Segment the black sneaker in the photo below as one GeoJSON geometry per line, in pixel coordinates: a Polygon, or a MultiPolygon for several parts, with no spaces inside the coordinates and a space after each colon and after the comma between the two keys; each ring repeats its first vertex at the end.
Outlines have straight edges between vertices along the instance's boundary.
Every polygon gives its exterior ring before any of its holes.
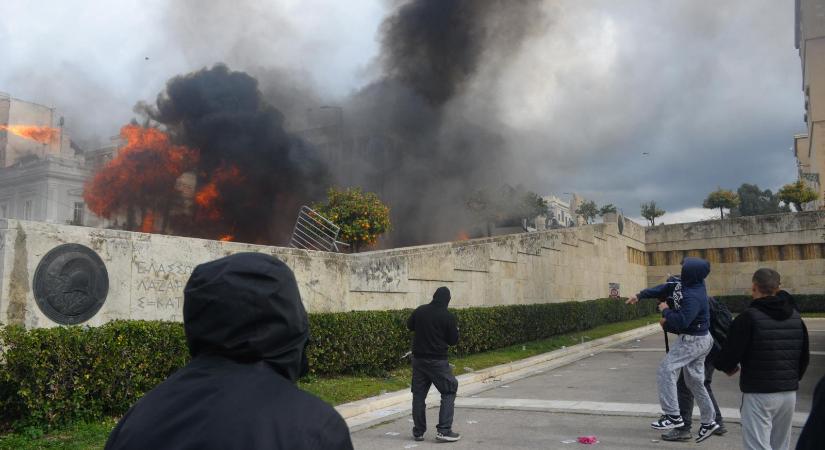
{"type": "Polygon", "coordinates": [[[415,441],[423,441],[424,439],[423,433],[419,435],[415,433],[414,429],[412,432],[412,436],[415,441]]]}
{"type": "Polygon", "coordinates": [[[719,423],[719,428],[712,433],[717,436],[721,436],[725,435],[728,431],[724,425],[724,424],[718,422],[716,423],[719,423]]]}
{"type": "Polygon", "coordinates": [[[702,424],[699,429],[696,439],[697,443],[701,442],[707,439],[714,434],[715,431],[720,427],[719,424],[714,421],[709,424],[702,424]]]}
{"type": "Polygon", "coordinates": [[[662,440],[667,441],[689,441],[692,437],[690,430],[683,427],[672,429],[667,433],[661,435],[662,440]]]}
{"type": "Polygon", "coordinates": [[[454,442],[460,440],[461,435],[452,431],[441,432],[439,431],[436,435],[436,439],[440,441],[450,442],[454,442]]]}
{"type": "Polygon", "coordinates": [[[681,427],[685,424],[681,416],[676,416],[665,414],[663,414],[658,420],[651,423],[651,427],[658,430],[667,430],[681,427]]]}

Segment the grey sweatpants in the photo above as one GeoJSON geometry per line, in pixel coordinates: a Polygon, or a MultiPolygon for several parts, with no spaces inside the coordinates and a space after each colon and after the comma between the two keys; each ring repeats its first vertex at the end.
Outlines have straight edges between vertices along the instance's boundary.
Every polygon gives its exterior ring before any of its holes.
{"type": "Polygon", "coordinates": [[[657,374],[658,389],[661,408],[666,415],[680,416],[677,388],[677,382],[680,372],[683,374],[685,383],[693,395],[700,409],[701,423],[708,424],[714,421],[715,411],[711,400],[704,385],[704,361],[706,356],[712,348],[713,340],[710,335],[696,336],[681,334],[670,347],[670,351],[661,362],[657,374]]]}
{"type": "Polygon", "coordinates": [[[792,420],[796,401],[796,390],[787,392],[767,393],[743,393],[741,411],[742,431],[744,448],[748,450],[787,450],[790,445],[792,420]]]}

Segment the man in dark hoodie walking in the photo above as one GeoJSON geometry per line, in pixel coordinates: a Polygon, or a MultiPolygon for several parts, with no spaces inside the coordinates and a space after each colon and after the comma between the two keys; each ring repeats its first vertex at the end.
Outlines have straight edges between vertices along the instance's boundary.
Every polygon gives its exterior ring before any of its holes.
{"type": "MultiPolygon", "coordinates": [[[[681,272],[681,301],[679,310],[669,308],[667,303],[660,303],[659,307],[663,316],[660,323],[666,331],[680,335],[672,345],[670,350],[660,364],[657,375],[659,398],[663,413],[659,419],[651,423],[651,427],[658,430],[666,430],[683,427],[685,422],[680,413],[677,389],[677,381],[681,373],[684,377],[684,381],[699,406],[701,418],[701,425],[698,431],[696,442],[707,440],[720,426],[715,420],[715,409],[704,384],[704,361],[713,344],[713,340],[709,333],[709,303],[704,280],[710,272],[710,264],[703,259],[688,257],[683,260],[681,272]]],[[[636,296],[629,298],[628,303],[634,303],[638,300],[636,296]]]]}
{"type": "Polygon", "coordinates": [[[258,253],[241,253],[196,266],[185,288],[183,314],[185,333],[192,360],[147,394],[132,407],[113,430],[106,445],[106,450],[221,449],[319,449],[352,449],[349,430],[341,416],[329,405],[296,387],[294,382],[308,370],[306,350],[309,334],[308,320],[293,273],[284,263],[274,257],[258,253]]]}
{"type": "Polygon", "coordinates": [[[412,432],[415,441],[422,441],[426,428],[426,407],[425,400],[431,385],[434,385],[441,395],[441,401],[436,439],[441,441],[452,442],[459,440],[461,436],[452,430],[455,399],[458,387],[458,381],[453,375],[447,359],[448,347],[457,344],[459,336],[456,318],[447,308],[451,297],[448,287],[441,287],[436,290],[430,303],[419,307],[412,313],[407,322],[408,329],[414,332],[412,351],[412,375],[411,390],[413,395],[412,410],[414,425],[412,432]]]}
{"type": "Polygon", "coordinates": [[[715,363],[716,368],[731,375],[739,371],[741,365],[740,389],[743,393],[741,411],[743,442],[746,449],[768,449],[777,450],[788,449],[790,445],[792,420],[799,383],[807,368],[809,361],[809,345],[807,329],[794,305],[793,299],[787,292],[779,290],[780,274],[771,269],[763,268],[756,271],[752,278],[752,304],[734,320],[728,333],[728,337],[715,363]]]}

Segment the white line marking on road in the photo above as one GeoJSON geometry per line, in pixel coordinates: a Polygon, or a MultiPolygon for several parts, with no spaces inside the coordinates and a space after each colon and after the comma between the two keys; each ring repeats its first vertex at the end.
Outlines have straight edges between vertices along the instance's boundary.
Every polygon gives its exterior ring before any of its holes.
{"type": "MultiPolygon", "coordinates": [[[[640,416],[657,416],[662,412],[659,404],[648,404],[592,401],[550,400],[505,398],[477,398],[457,397],[455,403],[455,407],[479,409],[553,412],[573,413],[597,415],[640,416]]],[[[741,423],[739,410],[734,408],[721,408],[722,414],[726,421],[741,423]]],[[[808,413],[795,412],[793,419],[794,426],[802,427],[807,419],[808,413]]],[[[698,417],[698,408],[694,408],[694,416],[698,417]]]]}

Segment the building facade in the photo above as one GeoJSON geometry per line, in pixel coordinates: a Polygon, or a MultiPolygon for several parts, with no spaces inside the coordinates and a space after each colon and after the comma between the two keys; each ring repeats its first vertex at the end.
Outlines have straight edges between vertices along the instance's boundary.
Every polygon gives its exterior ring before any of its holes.
{"type": "Polygon", "coordinates": [[[806,207],[820,209],[825,208],[825,0],[796,0],[796,18],[795,43],[800,55],[802,71],[805,112],[803,117],[808,132],[794,137],[794,150],[799,171],[799,178],[819,194],[819,199],[806,207]]]}
{"type": "Polygon", "coordinates": [[[92,226],[105,226],[106,224],[87,209],[83,197],[84,185],[92,172],[84,156],[71,142],[64,126],[65,121],[53,108],[22,100],[0,93],[0,218],[18,219],[53,223],[92,226]]]}
{"type": "Polygon", "coordinates": [[[570,203],[566,202],[552,193],[550,195],[542,197],[548,204],[548,216],[546,222],[547,228],[569,227],[576,225],[576,221],[575,214],[571,213],[570,203]]]}

